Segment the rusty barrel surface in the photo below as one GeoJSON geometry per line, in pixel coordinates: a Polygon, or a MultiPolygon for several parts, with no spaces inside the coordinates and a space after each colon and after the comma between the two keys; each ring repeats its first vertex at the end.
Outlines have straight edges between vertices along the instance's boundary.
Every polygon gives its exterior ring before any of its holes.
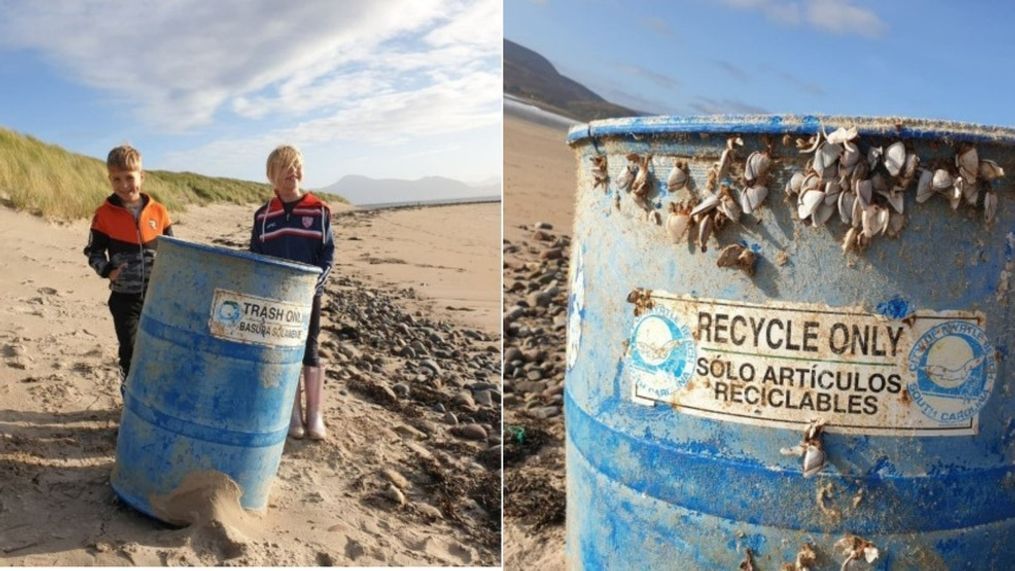
{"type": "Polygon", "coordinates": [[[890,118],[789,116],[637,117],[573,126],[567,140],[576,152],[579,172],[571,263],[565,408],[567,431],[567,555],[570,568],[736,569],[747,561],[757,569],[781,569],[784,563],[818,569],[860,568],[887,569],[1004,569],[1015,563],[1015,400],[1008,354],[1012,339],[1011,277],[1015,263],[1015,130],[966,124],[890,118]]]}

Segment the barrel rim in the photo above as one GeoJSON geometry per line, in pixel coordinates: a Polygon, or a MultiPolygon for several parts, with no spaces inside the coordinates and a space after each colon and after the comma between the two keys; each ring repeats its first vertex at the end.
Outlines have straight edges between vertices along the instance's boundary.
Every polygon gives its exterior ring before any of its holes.
{"type": "Polygon", "coordinates": [[[637,137],[683,133],[731,134],[812,135],[824,128],[827,132],[839,127],[856,127],[860,135],[877,136],[893,136],[910,139],[946,139],[957,142],[979,142],[1005,144],[1015,144],[1015,129],[1004,127],[954,121],[895,117],[777,114],[761,115],[730,114],[725,115],[675,116],[652,116],[606,119],[573,126],[568,130],[567,143],[573,146],[584,141],[601,137],[637,137]]]}
{"type": "Polygon", "coordinates": [[[186,240],[169,236],[158,236],[159,246],[164,241],[174,245],[198,250],[208,253],[243,259],[272,265],[314,274],[319,274],[323,271],[320,267],[289,260],[238,250],[234,250],[186,240]]]}

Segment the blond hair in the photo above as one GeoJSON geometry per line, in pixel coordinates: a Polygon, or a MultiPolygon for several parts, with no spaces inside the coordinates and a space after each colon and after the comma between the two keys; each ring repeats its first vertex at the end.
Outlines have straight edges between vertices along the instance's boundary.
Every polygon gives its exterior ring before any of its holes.
{"type": "Polygon", "coordinates": [[[273,182],[277,173],[282,169],[286,169],[293,165],[301,168],[303,164],[303,155],[296,147],[289,145],[280,145],[273,150],[268,157],[266,165],[266,171],[268,180],[273,182]]]}
{"type": "Polygon", "coordinates": [[[142,160],[140,152],[136,149],[129,145],[125,144],[114,148],[108,154],[106,162],[108,170],[140,171],[142,167],[142,160]]]}

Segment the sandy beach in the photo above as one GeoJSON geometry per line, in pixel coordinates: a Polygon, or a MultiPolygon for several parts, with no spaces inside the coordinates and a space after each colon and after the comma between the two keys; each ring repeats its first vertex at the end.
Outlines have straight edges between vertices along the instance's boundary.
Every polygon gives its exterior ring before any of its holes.
{"type": "Polygon", "coordinates": [[[491,334],[499,334],[499,299],[497,295],[501,277],[496,253],[500,236],[500,205],[495,202],[457,205],[402,208],[389,210],[353,211],[340,218],[341,232],[347,237],[338,266],[368,276],[372,282],[387,284],[397,287],[413,287],[426,299],[432,302],[432,310],[444,317],[491,334]]]}
{"type": "Polygon", "coordinates": [[[556,125],[540,123],[514,115],[506,110],[504,121],[504,229],[505,239],[512,240],[529,237],[530,231],[519,227],[541,221],[551,224],[556,231],[570,234],[573,222],[577,167],[574,163],[573,154],[566,143],[567,129],[556,125]]]}
{"type": "Polygon", "coordinates": [[[504,569],[564,569],[564,421],[562,412],[568,255],[573,222],[576,169],[573,153],[565,142],[567,129],[557,124],[536,121],[505,110],[504,272],[505,352],[505,478],[504,569]]]}
{"type": "MultiPolygon", "coordinates": [[[[176,528],[140,514],[117,499],[109,484],[121,407],[115,363],[116,342],[106,302],[108,287],[87,265],[83,253],[88,222],[54,223],[0,206],[1,263],[9,269],[0,275],[0,480],[0,566],[105,566],[232,565],[247,566],[382,565],[405,566],[497,566],[500,556],[500,386],[498,203],[378,212],[360,212],[340,207],[334,217],[338,263],[325,295],[321,342],[327,374],[325,398],[329,436],[322,442],[288,440],[265,514],[259,516],[224,507],[190,527],[176,528]]],[[[178,238],[245,249],[254,206],[216,205],[173,214],[178,238]]]]}

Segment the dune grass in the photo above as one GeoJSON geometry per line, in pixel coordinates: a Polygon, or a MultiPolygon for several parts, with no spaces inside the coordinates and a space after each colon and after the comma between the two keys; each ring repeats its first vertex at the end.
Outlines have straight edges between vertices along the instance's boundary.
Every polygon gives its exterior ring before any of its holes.
{"type": "MultiPolygon", "coordinates": [[[[3,204],[50,219],[72,220],[90,217],[101,202],[111,193],[104,161],[70,152],[58,146],[43,142],[31,136],[0,128],[0,198],[3,204]]],[[[189,205],[205,205],[211,203],[228,203],[245,204],[261,202],[273,192],[268,184],[220,177],[210,177],[188,172],[176,172],[148,170],[142,189],[172,210],[180,210],[189,205]]],[[[331,202],[346,202],[344,198],[329,194],[325,199],[331,202]]]]}

